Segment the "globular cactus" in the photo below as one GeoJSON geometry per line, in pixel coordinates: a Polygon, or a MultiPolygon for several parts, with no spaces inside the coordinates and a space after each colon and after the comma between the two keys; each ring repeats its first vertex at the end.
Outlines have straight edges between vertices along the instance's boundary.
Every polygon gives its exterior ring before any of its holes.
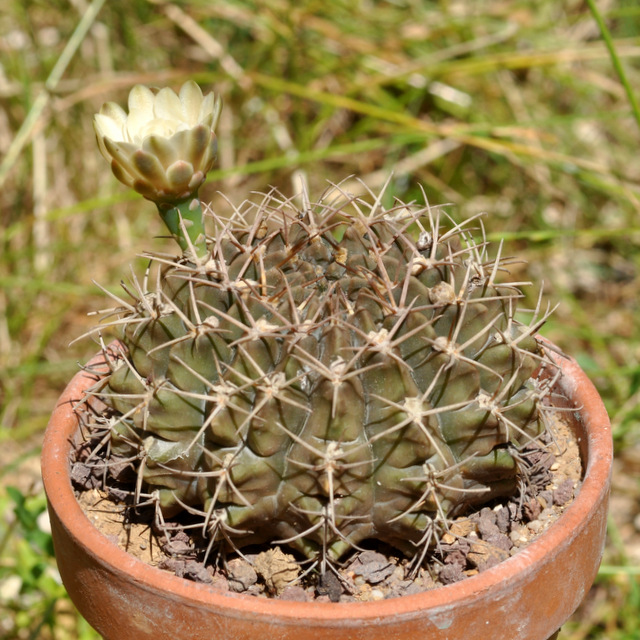
{"type": "Polygon", "coordinates": [[[535,335],[544,318],[535,313],[528,324],[515,319],[521,283],[499,283],[511,260],[489,256],[486,241],[475,242],[467,225],[451,225],[438,208],[399,203],[386,209],[379,197],[345,197],[339,207],[326,198],[300,207],[272,191],[257,203],[249,202],[223,216],[209,211],[210,235],[197,252],[187,237],[182,256],[156,255],[144,279],[125,286],[128,296],[110,311],[109,325],[118,329],[124,355],[111,360],[111,371],[89,392],[107,404],[107,420],[100,424],[111,460],[135,467],[138,500],[152,499],[164,516],[185,510],[197,517],[210,544],[236,548],[255,543],[285,544],[312,559],[336,560],[367,539],[378,539],[420,560],[452,519],[477,505],[516,493],[521,476],[518,451],[545,431],[544,399],[551,386],[534,373],[553,366],[535,335]]]}

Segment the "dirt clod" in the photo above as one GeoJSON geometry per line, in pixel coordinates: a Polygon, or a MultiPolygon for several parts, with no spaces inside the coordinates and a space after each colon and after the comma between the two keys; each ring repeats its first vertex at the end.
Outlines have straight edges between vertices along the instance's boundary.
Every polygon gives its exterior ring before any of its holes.
{"type": "Polygon", "coordinates": [[[270,593],[279,594],[287,586],[295,581],[299,574],[300,570],[299,566],[292,555],[286,554],[278,547],[274,547],[258,554],[253,559],[253,563],[255,570],[263,580],[267,588],[270,593]]]}
{"type": "Polygon", "coordinates": [[[167,558],[160,563],[159,567],[168,570],[173,571],[178,577],[197,582],[201,582],[206,584],[210,584],[214,581],[212,575],[203,564],[193,560],[186,560],[175,558],[167,558]]]}

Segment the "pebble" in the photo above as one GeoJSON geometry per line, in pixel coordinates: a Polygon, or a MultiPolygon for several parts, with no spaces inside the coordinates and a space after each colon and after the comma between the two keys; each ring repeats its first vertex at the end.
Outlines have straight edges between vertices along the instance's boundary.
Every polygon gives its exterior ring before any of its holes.
{"type": "Polygon", "coordinates": [[[571,479],[567,478],[553,491],[553,500],[554,504],[561,506],[565,504],[570,501],[574,494],[574,484],[571,479]]]}
{"type": "Polygon", "coordinates": [[[510,532],[509,537],[514,544],[520,544],[527,541],[526,532],[521,527],[517,527],[510,532]]]}
{"type": "Polygon", "coordinates": [[[533,520],[527,524],[527,528],[534,533],[538,533],[542,530],[544,525],[543,524],[540,520],[533,520]]]}
{"type": "Polygon", "coordinates": [[[484,542],[479,542],[472,545],[467,557],[469,562],[473,567],[478,569],[480,572],[495,565],[509,557],[509,552],[484,542]]]}
{"type": "Polygon", "coordinates": [[[510,523],[510,514],[508,509],[498,505],[502,508],[496,512],[496,523],[500,532],[505,535],[509,531],[510,523]]]}
{"type": "Polygon", "coordinates": [[[236,558],[229,561],[227,566],[228,572],[229,590],[236,592],[244,592],[257,582],[257,574],[253,567],[247,562],[240,558],[236,558]]]}
{"type": "Polygon", "coordinates": [[[296,601],[305,602],[309,600],[309,597],[306,591],[301,586],[292,585],[285,588],[279,595],[280,599],[290,601],[296,601]]]}
{"type": "Polygon", "coordinates": [[[556,518],[556,514],[552,508],[548,506],[548,508],[543,509],[538,518],[541,522],[545,522],[545,523],[556,518]]]}

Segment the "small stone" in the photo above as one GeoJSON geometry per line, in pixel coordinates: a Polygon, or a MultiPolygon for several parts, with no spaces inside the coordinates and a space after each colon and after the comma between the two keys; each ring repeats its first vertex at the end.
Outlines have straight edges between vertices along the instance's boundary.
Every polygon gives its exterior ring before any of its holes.
{"type": "Polygon", "coordinates": [[[229,590],[239,593],[244,592],[257,582],[258,578],[257,573],[253,567],[248,562],[241,558],[234,558],[227,563],[228,578],[229,590]]]}
{"type": "Polygon", "coordinates": [[[425,590],[425,586],[419,584],[415,582],[412,582],[401,592],[405,595],[411,595],[423,592],[425,590]]]}
{"type": "Polygon", "coordinates": [[[455,522],[451,525],[449,530],[451,534],[455,537],[459,538],[463,538],[468,536],[477,530],[477,523],[470,519],[466,519],[455,522]]]}
{"type": "Polygon", "coordinates": [[[536,534],[540,532],[543,528],[544,527],[543,523],[539,520],[533,520],[527,524],[527,528],[532,532],[536,534]]]}
{"type": "Polygon", "coordinates": [[[84,490],[94,489],[100,487],[103,482],[93,474],[94,468],[79,462],[75,462],[71,468],[71,481],[77,486],[84,490]]]}
{"type": "Polygon", "coordinates": [[[185,578],[204,583],[209,584],[213,582],[212,576],[204,565],[203,563],[191,560],[186,563],[184,576],[185,578]]]}
{"type": "Polygon", "coordinates": [[[496,524],[499,530],[503,534],[508,533],[510,526],[510,516],[508,508],[502,508],[496,511],[496,524]]]}
{"type": "Polygon", "coordinates": [[[553,492],[553,500],[554,504],[560,506],[564,505],[572,499],[574,495],[574,484],[572,479],[566,478],[553,492]]]}
{"type": "Polygon", "coordinates": [[[485,521],[487,520],[496,525],[497,519],[497,515],[495,510],[488,507],[483,507],[480,512],[480,518],[485,521]]]}
{"type": "Polygon", "coordinates": [[[309,595],[306,590],[299,586],[295,585],[291,585],[284,588],[278,597],[282,600],[292,601],[305,602],[309,600],[309,595]]]}
{"type": "Polygon", "coordinates": [[[209,584],[213,582],[213,578],[206,568],[202,563],[191,560],[184,560],[173,558],[168,558],[160,563],[159,567],[174,572],[176,576],[190,580],[209,584]]]}
{"type": "Polygon", "coordinates": [[[114,487],[107,487],[107,491],[110,499],[117,503],[124,503],[131,494],[129,491],[121,489],[114,487]]]}
{"type": "Polygon", "coordinates": [[[510,532],[509,537],[511,541],[512,541],[514,545],[519,545],[527,541],[526,532],[524,528],[520,527],[516,527],[510,532]]]}
{"type": "Polygon", "coordinates": [[[441,542],[445,544],[452,544],[456,541],[456,537],[450,533],[449,534],[448,532],[443,534],[441,538],[441,542]]]}
{"type": "Polygon", "coordinates": [[[456,564],[449,564],[443,566],[439,572],[438,576],[440,580],[443,584],[449,584],[457,582],[464,579],[465,575],[460,565],[456,564]]]}
{"type": "Polygon", "coordinates": [[[496,565],[509,557],[508,551],[498,548],[483,541],[473,544],[468,555],[468,560],[470,564],[481,572],[496,565]]]}
{"type": "Polygon", "coordinates": [[[513,502],[509,502],[508,507],[510,518],[510,522],[514,522],[518,520],[519,519],[518,512],[518,506],[513,502]]]}
{"type": "Polygon", "coordinates": [[[541,513],[542,509],[540,502],[536,499],[531,499],[523,505],[523,516],[526,521],[532,521],[537,519],[541,513]]]}
{"type": "Polygon", "coordinates": [[[553,495],[551,491],[545,490],[538,494],[537,498],[541,505],[544,510],[552,504],[553,500],[553,495]]]}
{"type": "Polygon", "coordinates": [[[339,602],[342,591],[342,587],[339,579],[332,571],[328,571],[323,574],[320,577],[319,583],[316,590],[319,596],[327,595],[331,602],[339,602]]]}
{"type": "Polygon", "coordinates": [[[371,584],[377,584],[381,582],[391,575],[395,569],[395,565],[392,563],[383,555],[374,551],[367,550],[360,553],[352,564],[351,569],[356,576],[362,576],[365,580],[371,584]]]}
{"type": "Polygon", "coordinates": [[[168,544],[163,545],[163,549],[167,554],[174,555],[186,555],[193,551],[191,544],[187,541],[179,539],[172,539],[168,544]]]}
{"type": "Polygon", "coordinates": [[[555,520],[557,516],[553,508],[547,507],[541,512],[538,518],[541,522],[546,522],[555,520]]]}
{"type": "Polygon", "coordinates": [[[464,567],[466,564],[466,560],[467,552],[460,549],[454,549],[444,555],[444,564],[457,564],[461,567],[464,567]]]}
{"type": "Polygon", "coordinates": [[[483,540],[487,540],[490,537],[499,534],[500,530],[496,523],[497,518],[491,518],[482,512],[477,522],[477,529],[480,536],[483,540]]]}
{"type": "Polygon", "coordinates": [[[487,543],[497,548],[505,551],[509,551],[513,546],[513,544],[509,537],[505,534],[498,532],[498,533],[490,535],[485,539],[487,543]]]}
{"type": "Polygon", "coordinates": [[[387,582],[391,584],[403,581],[405,572],[402,566],[396,565],[394,568],[393,572],[389,578],[387,582]]]}

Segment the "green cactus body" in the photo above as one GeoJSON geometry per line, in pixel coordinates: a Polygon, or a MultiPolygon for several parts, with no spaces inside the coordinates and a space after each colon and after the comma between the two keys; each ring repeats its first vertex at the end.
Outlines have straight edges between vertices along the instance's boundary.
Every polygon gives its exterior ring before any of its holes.
{"type": "Polygon", "coordinates": [[[112,410],[110,451],[136,460],[138,479],[146,494],[155,496],[165,515],[184,509],[200,515],[209,539],[237,547],[253,543],[284,543],[312,558],[337,559],[366,539],[379,539],[411,555],[430,544],[453,516],[463,514],[471,507],[517,491],[519,472],[517,450],[543,432],[545,385],[532,375],[541,366],[551,366],[535,337],[536,324],[522,325],[514,316],[520,292],[516,285],[496,283],[508,260],[488,260],[485,243],[476,244],[460,225],[444,233],[438,211],[401,204],[388,211],[355,198],[338,210],[322,202],[301,210],[273,193],[258,204],[248,204],[225,220],[210,215],[216,226],[207,257],[196,263],[184,257],[154,256],[158,266],[155,287],[147,279],[127,289],[132,299],[117,310],[126,354],[101,383],[99,395],[112,410]]]}

